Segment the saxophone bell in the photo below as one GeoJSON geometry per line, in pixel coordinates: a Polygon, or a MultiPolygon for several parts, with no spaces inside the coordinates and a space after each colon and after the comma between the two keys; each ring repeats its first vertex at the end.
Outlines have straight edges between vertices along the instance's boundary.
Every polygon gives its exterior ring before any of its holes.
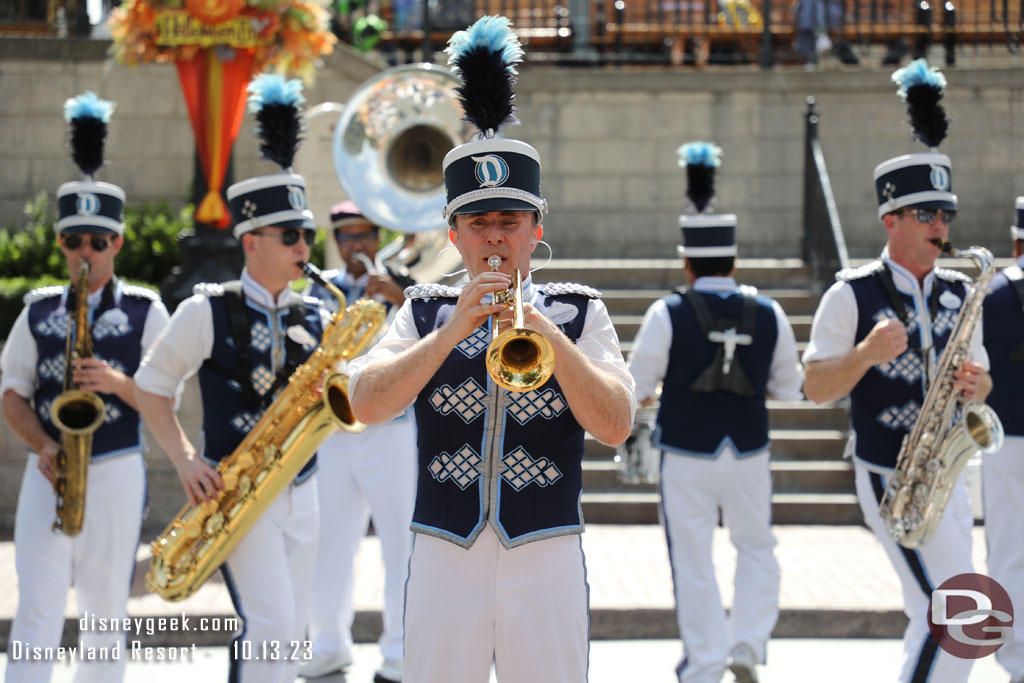
{"type": "MultiPolygon", "coordinates": [[[[499,334],[499,326],[496,317],[493,321],[493,339],[487,350],[485,362],[488,373],[495,382],[509,391],[518,392],[530,391],[546,383],[554,371],[554,353],[550,342],[536,331],[526,328],[524,321],[521,273],[517,268],[514,272],[511,289],[495,293],[493,301],[513,309],[513,327],[499,334]]],[[[487,261],[493,272],[501,266],[501,257],[493,254],[487,261]]]]}

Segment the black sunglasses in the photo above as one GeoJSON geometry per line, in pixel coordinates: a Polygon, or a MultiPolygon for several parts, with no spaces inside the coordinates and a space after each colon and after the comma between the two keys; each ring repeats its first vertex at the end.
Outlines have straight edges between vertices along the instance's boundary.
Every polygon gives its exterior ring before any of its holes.
{"type": "MultiPolygon", "coordinates": [[[[81,235],[73,234],[61,236],[61,241],[68,250],[72,251],[76,251],[82,247],[84,243],[84,239],[81,235]]],[[[89,243],[93,251],[102,252],[106,250],[112,241],[107,238],[94,236],[89,239],[89,243]]]]}
{"type": "Polygon", "coordinates": [[[310,229],[288,228],[284,228],[278,233],[266,233],[258,231],[252,231],[252,234],[259,236],[265,236],[269,234],[278,234],[281,242],[285,246],[294,246],[298,241],[300,236],[308,246],[312,246],[315,240],[316,235],[315,230],[310,229]]]}
{"type": "Polygon", "coordinates": [[[956,211],[951,211],[944,209],[934,209],[918,208],[916,209],[906,209],[893,212],[899,215],[903,215],[907,214],[914,215],[918,223],[925,224],[929,224],[934,221],[937,215],[941,212],[942,221],[948,225],[953,223],[956,217],[956,211]]]}
{"type": "Polygon", "coordinates": [[[377,239],[378,234],[376,230],[369,231],[358,233],[343,233],[337,230],[334,234],[336,240],[339,245],[342,245],[359,241],[369,241],[377,239]]]}

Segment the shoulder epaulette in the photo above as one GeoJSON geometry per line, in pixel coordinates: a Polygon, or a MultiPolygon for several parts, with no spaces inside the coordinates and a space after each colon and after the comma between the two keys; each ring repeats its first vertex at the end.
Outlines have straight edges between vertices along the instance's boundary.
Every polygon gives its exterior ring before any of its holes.
{"type": "MultiPolygon", "coordinates": [[[[302,295],[302,301],[306,304],[319,307],[325,303],[326,299],[321,299],[317,297],[306,295],[302,295]]],[[[331,297],[331,301],[334,301],[333,297],[331,297]]]]}
{"type": "Polygon", "coordinates": [[[152,301],[160,301],[160,297],[157,292],[148,288],[135,285],[125,284],[122,289],[122,294],[129,296],[148,299],[152,301]]]}
{"type": "Polygon", "coordinates": [[[950,269],[936,267],[934,270],[935,276],[948,282],[958,282],[969,283],[973,282],[973,279],[966,275],[958,271],[950,269]]]}
{"type": "Polygon", "coordinates": [[[880,260],[876,260],[861,266],[842,269],[836,275],[836,280],[841,282],[865,278],[883,270],[885,264],[880,260]]]}
{"type": "Polygon", "coordinates": [[[429,283],[415,285],[408,287],[404,290],[405,298],[410,299],[447,298],[458,298],[461,293],[461,289],[445,285],[429,283]]]}
{"type": "Polygon", "coordinates": [[[197,294],[209,297],[216,296],[222,296],[225,290],[222,283],[199,283],[193,286],[193,294],[197,294]]]}
{"type": "Polygon", "coordinates": [[[30,291],[24,295],[23,299],[24,305],[29,305],[45,299],[60,295],[64,292],[65,287],[62,285],[53,285],[37,288],[30,291]]]}
{"type": "Polygon", "coordinates": [[[601,298],[601,291],[588,286],[576,283],[548,283],[540,286],[541,293],[547,296],[555,296],[569,294],[573,294],[582,295],[593,299],[597,299],[601,298]]]}
{"type": "Polygon", "coordinates": [[[738,289],[742,295],[751,297],[756,298],[758,297],[758,291],[756,287],[751,285],[743,284],[739,285],[738,289]]]}

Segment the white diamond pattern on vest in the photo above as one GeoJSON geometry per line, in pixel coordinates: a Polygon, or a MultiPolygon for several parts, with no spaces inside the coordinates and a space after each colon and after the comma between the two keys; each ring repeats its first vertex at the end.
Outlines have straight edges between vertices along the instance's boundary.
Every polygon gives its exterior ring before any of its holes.
{"type": "Polygon", "coordinates": [[[250,333],[250,342],[252,347],[262,352],[266,352],[272,345],[272,337],[269,327],[261,321],[257,321],[252,325],[250,333]]]}
{"type": "Polygon", "coordinates": [[[482,326],[478,328],[475,332],[458,343],[455,348],[465,355],[468,358],[473,358],[485,350],[489,344],[489,334],[487,328],[482,326]]]}
{"type": "Polygon", "coordinates": [[[253,386],[261,396],[266,394],[274,384],[275,378],[274,374],[265,366],[259,364],[252,372],[250,376],[253,386]]]}
{"type": "Polygon", "coordinates": [[[877,366],[878,371],[890,379],[900,378],[908,384],[913,385],[920,379],[923,371],[923,364],[917,353],[911,350],[909,350],[892,361],[877,366]]]}
{"type": "Polygon", "coordinates": [[[37,405],[36,409],[41,421],[50,421],[52,401],[43,401],[41,404],[37,405]]]}
{"type": "Polygon", "coordinates": [[[38,364],[37,374],[44,379],[63,382],[65,371],[65,354],[61,352],[44,360],[38,364]]]}
{"type": "Polygon", "coordinates": [[[533,390],[525,392],[508,392],[511,403],[507,409],[509,414],[521,424],[525,424],[534,417],[539,415],[545,419],[551,419],[559,415],[567,408],[567,404],[563,397],[552,388],[540,390],[533,390]]]}
{"type": "MultiPolygon", "coordinates": [[[[873,316],[873,321],[878,322],[887,319],[898,319],[898,316],[892,307],[887,307],[880,310],[873,316]]],[[[906,331],[908,336],[918,329],[917,312],[911,309],[906,311],[907,315],[907,320],[906,331]]]]}
{"type": "Polygon", "coordinates": [[[504,456],[502,461],[505,467],[501,475],[504,480],[518,492],[533,482],[542,487],[550,485],[562,476],[560,470],[546,458],[533,459],[527,451],[521,447],[517,448],[504,456]]]}
{"type": "Polygon", "coordinates": [[[879,422],[890,429],[896,430],[901,429],[912,430],[919,413],[920,405],[915,401],[911,400],[903,406],[891,406],[881,413],[877,418],[879,422]]]}
{"type": "Polygon", "coordinates": [[[256,425],[260,418],[260,414],[247,412],[236,414],[230,421],[231,426],[238,431],[244,434],[248,434],[256,425]]]}
{"type": "Polygon", "coordinates": [[[480,466],[482,462],[482,458],[469,444],[465,444],[458,450],[453,455],[443,451],[432,459],[428,467],[431,476],[439,482],[450,480],[464,490],[478,479],[481,475],[480,466]]]}
{"type": "Polygon", "coordinates": [[[469,424],[486,410],[484,400],[487,395],[486,391],[470,377],[456,389],[452,389],[450,385],[443,385],[435,390],[429,400],[431,406],[442,415],[447,415],[453,411],[465,422],[469,424]]]}
{"type": "Polygon", "coordinates": [[[122,417],[122,412],[116,405],[111,402],[107,402],[105,411],[104,422],[108,424],[115,422],[122,417]]]}
{"type": "Polygon", "coordinates": [[[52,336],[66,338],[68,334],[69,315],[65,314],[60,314],[56,315],[51,315],[43,319],[35,326],[38,333],[44,336],[52,336]]]}
{"type": "Polygon", "coordinates": [[[126,320],[125,322],[113,323],[107,320],[101,319],[94,326],[92,332],[93,339],[100,340],[109,337],[118,337],[126,335],[132,331],[131,325],[126,320]]]}
{"type": "Polygon", "coordinates": [[[959,310],[943,309],[938,313],[934,322],[934,336],[942,336],[946,331],[950,330],[954,327],[957,317],[959,314],[959,310]]]}

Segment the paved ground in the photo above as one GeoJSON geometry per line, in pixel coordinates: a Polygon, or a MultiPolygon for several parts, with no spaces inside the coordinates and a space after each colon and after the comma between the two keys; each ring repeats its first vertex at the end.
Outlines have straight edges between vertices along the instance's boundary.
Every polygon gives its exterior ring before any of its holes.
{"type": "MultiPolygon", "coordinates": [[[[899,583],[879,544],[865,528],[854,526],[777,526],[777,555],[782,571],[780,603],[783,613],[776,635],[788,637],[897,637],[902,631],[899,583]]],[[[646,637],[674,637],[672,586],[663,533],[658,526],[591,525],[584,535],[595,637],[603,639],[646,637]]],[[[148,565],[149,547],[139,547],[139,561],[128,612],[134,616],[203,615],[230,616],[234,611],[218,574],[188,600],[171,604],[145,591],[142,580],[148,565]]],[[[377,538],[367,537],[358,552],[355,606],[358,611],[356,633],[372,641],[383,593],[383,574],[377,538]]],[[[1,542],[0,547],[0,636],[5,634],[16,609],[17,599],[13,542],[1,542]]],[[[714,557],[724,602],[728,605],[732,602],[731,578],[736,556],[724,530],[717,531],[714,544],[714,557]]],[[[984,542],[981,528],[975,530],[974,559],[977,570],[984,571],[984,542]]],[[[71,622],[77,613],[72,590],[65,611],[71,622]]]]}
{"type": "MultiPolygon", "coordinates": [[[[776,639],[769,642],[768,653],[769,666],[759,668],[760,683],[860,683],[893,681],[900,662],[901,644],[898,640],[818,639],[776,639]]],[[[623,641],[594,641],[591,651],[589,683],[674,683],[673,671],[681,649],[678,642],[667,640],[627,640],[623,641]]],[[[227,669],[227,653],[225,648],[200,648],[194,660],[179,664],[133,663],[128,666],[125,683],[178,683],[185,680],[195,683],[212,683],[225,681],[227,669]]],[[[372,645],[357,645],[354,652],[355,664],[345,675],[335,675],[312,680],[318,683],[371,683],[379,658],[372,645]]],[[[1008,683],[1009,677],[991,656],[976,662],[968,683],[1008,683]]],[[[71,683],[75,670],[73,666],[55,667],[52,683],[71,683]]],[[[6,657],[0,654],[0,677],[5,670],[6,657]]],[[[731,683],[733,677],[726,673],[722,683],[731,683]]]]}

